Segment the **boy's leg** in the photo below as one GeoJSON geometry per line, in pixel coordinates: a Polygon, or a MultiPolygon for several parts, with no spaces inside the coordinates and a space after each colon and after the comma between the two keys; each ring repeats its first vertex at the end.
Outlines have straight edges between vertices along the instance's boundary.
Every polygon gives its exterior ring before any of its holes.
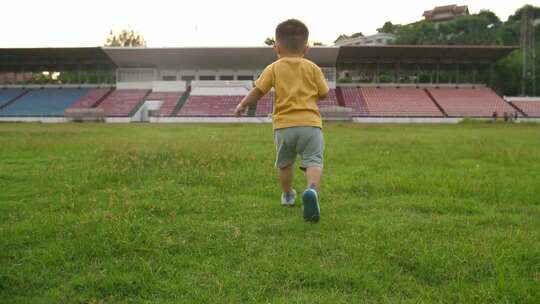
{"type": "Polygon", "coordinates": [[[282,130],[275,130],[274,134],[274,138],[276,146],[276,150],[277,154],[276,159],[276,166],[278,169],[278,173],[279,179],[283,192],[281,196],[281,203],[285,206],[294,206],[294,202],[297,194],[293,188],[293,182],[294,176],[293,165],[295,161],[296,155],[295,151],[288,146],[288,138],[287,134],[291,131],[283,128],[282,130]]]}
{"type": "Polygon", "coordinates": [[[308,187],[304,192],[302,196],[303,206],[303,216],[305,221],[317,223],[320,219],[320,206],[319,202],[318,193],[320,185],[320,181],[322,176],[322,168],[317,166],[306,167],[306,176],[308,183],[308,187]]]}
{"type": "Polygon", "coordinates": [[[298,152],[302,154],[301,169],[305,170],[308,187],[314,186],[314,189],[318,192],[320,188],[322,178],[323,170],[324,138],[321,129],[312,127],[308,128],[303,128],[301,131],[301,139],[297,148],[298,152]]]}
{"type": "Polygon", "coordinates": [[[318,192],[319,192],[322,178],[323,171],[322,167],[314,166],[306,168],[306,175],[308,187],[312,187],[318,192]]]}
{"type": "Polygon", "coordinates": [[[308,183],[308,188],[304,191],[302,199],[303,201],[303,208],[304,220],[312,222],[318,222],[320,218],[320,208],[318,194],[320,188],[323,168],[324,141],[321,129],[317,128],[304,128],[300,130],[301,133],[297,148],[297,151],[302,154],[302,159],[301,168],[305,168],[306,172],[306,176],[308,183]]]}
{"type": "Polygon", "coordinates": [[[279,177],[280,183],[284,193],[291,193],[293,189],[294,172],[293,167],[291,164],[290,166],[279,169],[279,177]]]}

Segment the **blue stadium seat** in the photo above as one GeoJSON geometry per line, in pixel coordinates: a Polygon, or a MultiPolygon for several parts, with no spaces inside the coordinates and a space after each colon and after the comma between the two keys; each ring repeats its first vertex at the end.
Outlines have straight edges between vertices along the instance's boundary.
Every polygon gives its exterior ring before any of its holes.
{"type": "Polygon", "coordinates": [[[4,106],[6,104],[10,101],[12,100],[26,91],[25,89],[0,89],[0,107],[4,106]]]}
{"type": "Polygon", "coordinates": [[[88,93],[89,89],[81,89],[65,88],[63,89],[37,89],[31,91],[13,103],[0,110],[0,116],[64,116],[64,110],[88,93]]]}

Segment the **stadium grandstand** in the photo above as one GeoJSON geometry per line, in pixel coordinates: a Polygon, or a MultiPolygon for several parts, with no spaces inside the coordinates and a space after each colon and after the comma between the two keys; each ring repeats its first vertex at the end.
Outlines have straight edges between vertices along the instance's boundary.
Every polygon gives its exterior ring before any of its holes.
{"type": "Polygon", "coordinates": [[[527,117],[536,118],[540,118],[540,97],[505,97],[505,100],[517,110],[521,113],[522,116],[527,117]]]}
{"type": "MultiPolygon", "coordinates": [[[[243,118],[232,118],[233,108],[249,91],[265,66],[276,59],[271,47],[129,48],[56,48],[0,49],[0,121],[30,121],[61,122],[83,120],[98,120],[110,122],[236,122],[270,122],[274,92],[270,92],[255,106],[251,107],[243,118]]],[[[486,118],[507,113],[517,114],[524,119],[540,118],[540,100],[532,98],[501,98],[493,88],[493,65],[517,48],[510,46],[415,46],[381,45],[366,46],[312,47],[307,57],[320,66],[331,88],[329,96],[318,104],[324,117],[334,117],[360,122],[455,122],[467,117],[486,118]]]]}

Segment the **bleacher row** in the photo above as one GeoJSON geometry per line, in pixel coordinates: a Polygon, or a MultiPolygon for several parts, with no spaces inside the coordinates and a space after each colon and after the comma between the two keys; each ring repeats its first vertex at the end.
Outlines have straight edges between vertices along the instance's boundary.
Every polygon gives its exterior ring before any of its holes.
{"type": "MultiPolygon", "coordinates": [[[[489,88],[484,87],[472,88],[453,88],[377,87],[340,87],[331,90],[327,98],[319,102],[319,108],[340,106],[351,108],[352,116],[389,117],[491,117],[495,111],[500,117],[505,113],[517,113],[521,116],[540,117],[540,100],[515,100],[511,102],[506,101],[489,88]]],[[[189,92],[152,92],[148,90],[124,90],[108,88],[87,89],[83,88],[48,88],[46,89],[0,89],[0,117],[13,116],[63,116],[66,109],[79,108],[102,108],[107,117],[126,117],[132,115],[145,100],[159,100],[164,102],[156,115],[163,116],[193,117],[198,116],[231,116],[235,107],[244,95],[194,95],[187,97],[189,92]],[[184,95],[186,100],[182,101],[184,95]]],[[[274,93],[270,92],[258,103],[251,116],[266,117],[272,113],[274,93]]]]}

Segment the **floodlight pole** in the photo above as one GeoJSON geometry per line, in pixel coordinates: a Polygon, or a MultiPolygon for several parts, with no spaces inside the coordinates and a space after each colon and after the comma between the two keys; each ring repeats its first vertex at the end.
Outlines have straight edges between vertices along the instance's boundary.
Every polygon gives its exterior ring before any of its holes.
{"type": "Polygon", "coordinates": [[[531,85],[532,91],[532,95],[535,95],[536,87],[536,75],[535,60],[536,58],[534,40],[534,24],[531,23],[531,19],[529,15],[529,8],[526,4],[522,9],[521,14],[521,38],[520,45],[523,58],[522,57],[521,76],[521,95],[526,97],[527,93],[527,80],[530,72],[532,75],[532,87],[531,85]]]}
{"type": "Polygon", "coordinates": [[[524,8],[522,12],[521,27],[521,38],[522,60],[522,69],[521,90],[521,95],[525,97],[525,88],[526,74],[527,60],[526,33],[526,28],[527,30],[526,23],[526,8],[524,8]]]}
{"type": "Polygon", "coordinates": [[[531,18],[533,19],[532,23],[529,28],[530,28],[530,48],[532,60],[531,64],[532,72],[532,96],[536,96],[536,55],[535,28],[535,18],[531,18]]]}

